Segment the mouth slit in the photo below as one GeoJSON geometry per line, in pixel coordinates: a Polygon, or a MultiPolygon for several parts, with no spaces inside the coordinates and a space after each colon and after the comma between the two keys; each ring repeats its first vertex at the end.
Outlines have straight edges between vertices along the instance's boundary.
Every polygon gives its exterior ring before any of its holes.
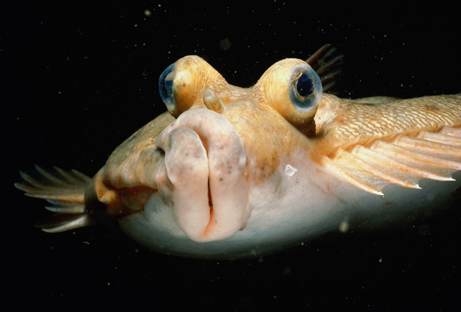
{"type": "Polygon", "coordinates": [[[210,182],[208,178],[208,199],[209,203],[210,215],[212,214],[213,210],[213,203],[210,187],[210,182]]]}
{"type": "Polygon", "coordinates": [[[210,186],[210,181],[208,177],[208,200],[210,216],[209,222],[207,227],[205,230],[204,234],[205,236],[209,234],[210,228],[211,225],[212,227],[213,213],[213,203],[210,186]]]}

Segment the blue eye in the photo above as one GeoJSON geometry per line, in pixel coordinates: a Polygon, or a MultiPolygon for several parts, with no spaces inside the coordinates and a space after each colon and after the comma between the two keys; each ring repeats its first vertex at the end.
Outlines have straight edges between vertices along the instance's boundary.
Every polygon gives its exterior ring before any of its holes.
{"type": "Polygon", "coordinates": [[[167,107],[174,104],[174,88],[173,90],[174,74],[175,64],[172,64],[166,68],[160,76],[159,81],[159,92],[161,97],[163,101],[167,107]]]}
{"type": "Polygon", "coordinates": [[[297,110],[301,111],[305,111],[310,110],[316,107],[321,97],[322,91],[322,87],[320,79],[316,72],[311,68],[307,65],[301,65],[294,68],[291,73],[291,81],[290,100],[292,104],[297,110]]]}
{"type": "MultiPolygon", "coordinates": [[[[194,73],[200,68],[200,63],[204,61],[193,56],[187,56],[180,59],[166,68],[159,77],[159,93],[166,106],[169,113],[176,118],[182,113],[190,108],[195,103],[198,92],[197,84],[202,81],[199,79],[195,79],[194,73]]],[[[201,95],[203,95],[203,90],[201,95]]]]}

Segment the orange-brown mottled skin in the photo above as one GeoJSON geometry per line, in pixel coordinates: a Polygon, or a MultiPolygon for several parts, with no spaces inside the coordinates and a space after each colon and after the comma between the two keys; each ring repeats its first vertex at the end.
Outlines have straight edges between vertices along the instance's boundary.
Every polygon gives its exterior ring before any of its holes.
{"type": "Polygon", "coordinates": [[[316,148],[324,150],[324,155],[332,153],[339,148],[349,149],[358,144],[368,146],[378,139],[389,141],[394,139],[398,135],[415,136],[423,130],[437,132],[445,126],[456,127],[461,127],[461,109],[459,95],[429,96],[414,99],[400,100],[382,104],[366,104],[367,102],[360,104],[343,100],[331,95],[325,94],[322,99],[315,117],[317,132],[316,148]]]}
{"type": "Polygon", "coordinates": [[[213,86],[213,90],[220,95],[220,99],[223,104],[227,105],[246,95],[248,89],[242,88],[228,84],[224,78],[211,66],[200,58],[196,57],[186,57],[179,60],[175,63],[176,67],[177,87],[175,91],[176,97],[176,103],[177,109],[170,111],[171,115],[177,117],[183,112],[192,107],[203,107],[203,93],[207,87],[213,86]]]}
{"type": "MultiPolygon", "coordinates": [[[[218,94],[221,101],[225,106],[232,105],[221,114],[235,127],[240,134],[245,146],[252,148],[245,151],[258,166],[253,168],[254,183],[258,184],[272,176],[284,155],[305,144],[305,137],[300,133],[292,135],[293,128],[280,113],[286,112],[284,117],[291,118],[296,114],[291,106],[281,99],[287,96],[287,84],[279,77],[285,77],[292,66],[305,63],[298,59],[287,60],[289,64],[277,64],[273,66],[265,73],[254,87],[245,89],[230,85],[225,80],[215,69],[201,59],[191,56],[179,60],[176,64],[176,72],[180,73],[182,67],[187,74],[178,74],[185,79],[178,84],[180,88],[176,92],[181,95],[177,103],[178,108],[169,114],[164,113],[136,132],[116,149],[109,158],[103,170],[99,194],[99,198],[110,206],[115,202],[117,207],[122,199],[113,194],[113,190],[141,185],[149,185],[156,190],[156,185],[152,184],[152,172],[145,170],[149,162],[154,162],[159,153],[155,148],[155,141],[159,133],[169,124],[176,119],[170,115],[175,115],[185,110],[204,107],[203,94],[207,87],[211,87],[218,94]],[[130,172],[122,172],[128,163],[130,167],[130,172]],[[282,136],[267,136],[267,133],[276,133],[282,136]],[[103,200],[108,194],[112,194],[111,200],[103,200]],[[146,154],[141,152],[152,149],[152,153],[146,154]],[[192,105],[185,103],[192,101],[192,105]]],[[[302,120],[307,120],[313,111],[295,117],[302,120]]],[[[302,121],[299,125],[300,130],[305,129],[302,121]]],[[[124,197],[129,196],[129,192],[124,191],[124,197]]],[[[137,192],[131,196],[138,197],[137,192]]]]}
{"type": "MultiPolygon", "coordinates": [[[[137,131],[114,150],[107,162],[91,180],[78,172],[59,172],[64,177],[61,181],[40,170],[41,174],[50,181],[48,188],[23,173],[28,184],[16,185],[29,195],[52,200],[58,204],[50,209],[62,214],[79,213],[77,217],[59,218],[42,227],[49,231],[61,231],[92,224],[92,215],[102,211],[107,216],[116,217],[121,227],[136,240],[149,247],[163,252],[196,257],[227,258],[255,255],[309,238],[337,227],[343,220],[372,211],[387,212],[387,202],[391,201],[405,207],[438,204],[461,185],[453,180],[452,175],[461,169],[461,95],[430,96],[403,100],[390,97],[373,97],[354,100],[342,99],[322,91],[321,79],[307,63],[298,59],[285,59],[271,66],[253,87],[243,88],[230,85],[214,68],[197,56],[186,56],[168,67],[160,78],[159,90],[168,110],[137,131]],[[417,192],[421,178],[431,180],[424,196],[417,192]],[[389,184],[397,184],[397,188],[386,188],[386,200],[381,198],[383,188],[389,184]],[[446,185],[438,181],[453,181],[446,185]]],[[[309,62],[326,52],[321,48],[309,62]]]]}
{"type": "Polygon", "coordinates": [[[103,179],[96,179],[102,183],[97,187],[100,200],[108,204],[118,207],[121,203],[133,203],[128,209],[138,210],[149,196],[138,197],[138,192],[130,192],[130,188],[142,185],[157,189],[152,177],[154,173],[145,169],[159,157],[159,152],[155,147],[155,142],[158,135],[166,126],[176,120],[173,116],[189,109],[204,108],[203,95],[206,88],[213,88],[225,108],[222,114],[237,130],[244,144],[246,154],[257,166],[251,168],[252,180],[257,186],[273,175],[280,163],[281,159],[301,146],[307,150],[313,161],[319,163],[321,157],[334,155],[338,148],[349,149],[357,145],[369,146],[378,139],[390,141],[400,134],[414,136],[423,130],[438,132],[444,126],[459,127],[461,123],[460,96],[426,97],[405,100],[383,97],[364,99],[367,103],[359,103],[350,100],[346,100],[324,93],[317,109],[297,116],[291,104],[283,99],[287,97],[287,84],[282,79],[294,65],[303,63],[303,61],[295,59],[273,65],[253,87],[245,89],[229,85],[226,81],[215,69],[198,57],[190,56],[176,62],[176,72],[182,79],[175,91],[177,95],[177,108],[172,112],[162,114],[132,135],[112,153],[101,173],[103,179]],[[306,146],[306,122],[315,112],[315,135],[306,146]],[[293,125],[303,132],[293,132],[293,125]],[[266,135],[271,132],[277,135],[266,135]],[[150,153],[143,152],[150,149],[150,153]],[[127,166],[130,170],[124,171],[127,166]]]}

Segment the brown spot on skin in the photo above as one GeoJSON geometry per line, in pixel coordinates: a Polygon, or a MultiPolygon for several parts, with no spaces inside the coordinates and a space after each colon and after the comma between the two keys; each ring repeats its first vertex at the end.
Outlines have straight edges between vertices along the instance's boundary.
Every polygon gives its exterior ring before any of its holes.
{"type": "Polygon", "coordinates": [[[344,118],[343,118],[340,116],[338,116],[335,120],[335,122],[339,124],[343,124],[345,122],[344,118]]]}
{"type": "Polygon", "coordinates": [[[432,111],[436,113],[440,112],[440,110],[435,107],[431,106],[427,105],[429,106],[426,106],[427,110],[432,111]]]}

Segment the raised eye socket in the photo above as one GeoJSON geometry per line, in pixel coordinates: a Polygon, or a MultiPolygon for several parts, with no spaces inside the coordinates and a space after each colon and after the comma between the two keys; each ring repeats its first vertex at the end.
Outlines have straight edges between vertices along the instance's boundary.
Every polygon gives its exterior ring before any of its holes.
{"type": "Polygon", "coordinates": [[[203,65],[204,61],[198,57],[192,56],[187,56],[180,59],[166,68],[160,76],[159,81],[159,92],[162,99],[171,115],[177,118],[182,113],[190,108],[194,104],[197,97],[197,86],[201,83],[200,79],[197,79],[197,68],[203,65]]]}
{"type": "Polygon", "coordinates": [[[298,111],[302,112],[307,110],[311,110],[316,107],[320,99],[322,91],[322,87],[320,79],[313,69],[306,65],[301,65],[294,67],[291,73],[291,81],[290,100],[292,104],[298,111]]]}
{"type": "Polygon", "coordinates": [[[305,61],[299,59],[289,58],[280,61],[271,66],[263,75],[255,86],[255,90],[264,90],[265,99],[269,105],[273,107],[280,115],[293,125],[299,129],[308,129],[305,127],[311,127],[319,103],[322,96],[322,87],[320,78],[317,74],[305,61]]]}

